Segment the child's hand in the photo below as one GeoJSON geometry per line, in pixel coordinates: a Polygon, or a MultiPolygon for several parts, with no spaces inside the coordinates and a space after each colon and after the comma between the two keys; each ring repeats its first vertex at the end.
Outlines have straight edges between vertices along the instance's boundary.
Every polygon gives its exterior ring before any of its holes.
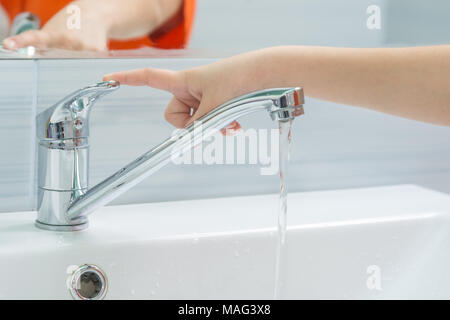
{"type": "Polygon", "coordinates": [[[174,96],[166,108],[165,115],[166,120],[178,128],[183,128],[187,123],[196,119],[199,115],[198,109],[206,109],[204,101],[204,89],[197,79],[188,78],[188,72],[179,72],[167,70],[147,68],[127,71],[110,74],[103,77],[103,81],[116,80],[122,84],[136,86],[148,86],[159,89],[165,90],[171,92],[174,96]]]}
{"type": "MultiPolygon", "coordinates": [[[[167,121],[179,129],[194,121],[220,104],[218,94],[211,94],[210,92],[215,90],[213,84],[208,84],[207,75],[209,71],[204,68],[195,69],[184,71],[173,71],[167,70],[146,68],[115,73],[103,76],[103,81],[116,80],[122,84],[136,86],[147,86],[168,91],[172,93],[173,97],[166,108],[164,116],[167,121]]],[[[231,128],[237,129],[238,123],[232,123],[231,128]]]]}
{"type": "MultiPolygon", "coordinates": [[[[233,57],[208,65],[192,69],[180,71],[174,71],[148,68],[119,72],[103,76],[103,81],[116,80],[122,84],[136,86],[147,86],[168,91],[174,95],[165,112],[165,119],[176,127],[182,128],[199,118],[221,104],[235,97],[261,88],[260,77],[252,71],[252,53],[233,57]]],[[[233,122],[225,128],[228,135],[240,129],[238,122],[233,122]]]]}

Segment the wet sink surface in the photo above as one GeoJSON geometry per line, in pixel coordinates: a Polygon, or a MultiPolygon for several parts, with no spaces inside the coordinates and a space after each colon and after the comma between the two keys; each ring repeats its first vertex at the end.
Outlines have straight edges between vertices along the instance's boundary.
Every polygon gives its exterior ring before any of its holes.
{"type": "MultiPolygon", "coordinates": [[[[35,212],[8,213],[0,214],[0,298],[51,299],[72,299],[66,283],[75,267],[88,263],[99,266],[107,276],[109,286],[105,299],[195,299],[232,298],[269,299],[273,298],[276,238],[277,195],[254,196],[105,207],[92,215],[90,229],[73,233],[57,233],[34,228],[35,212]]],[[[450,196],[411,185],[313,192],[290,193],[288,205],[288,230],[286,246],[286,259],[282,272],[281,298],[450,298],[450,277],[447,272],[450,266],[450,196]]]]}

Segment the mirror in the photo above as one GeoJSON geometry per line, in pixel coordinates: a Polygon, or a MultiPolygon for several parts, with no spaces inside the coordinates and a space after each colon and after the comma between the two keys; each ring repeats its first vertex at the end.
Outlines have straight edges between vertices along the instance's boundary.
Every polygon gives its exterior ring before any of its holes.
{"type": "Polygon", "coordinates": [[[234,53],[276,45],[309,45],[375,47],[445,43],[446,31],[450,27],[446,14],[450,6],[446,0],[435,1],[431,7],[421,0],[402,0],[394,1],[374,0],[370,1],[350,0],[335,1],[331,0],[279,0],[275,2],[271,0],[226,1],[222,0],[130,0],[124,1],[92,0],[0,0],[0,39],[3,43],[0,53],[0,59],[35,58],[86,58],[167,57],[193,54],[197,56],[207,52],[234,53]]]}
{"type": "Polygon", "coordinates": [[[74,1],[68,0],[50,0],[46,1],[38,0],[0,0],[1,16],[2,53],[4,57],[28,57],[32,56],[73,57],[102,57],[115,56],[114,52],[124,50],[131,51],[144,48],[173,49],[182,49],[187,46],[194,20],[195,0],[138,0],[116,1],[101,0],[97,1],[83,0],[74,1]]]}

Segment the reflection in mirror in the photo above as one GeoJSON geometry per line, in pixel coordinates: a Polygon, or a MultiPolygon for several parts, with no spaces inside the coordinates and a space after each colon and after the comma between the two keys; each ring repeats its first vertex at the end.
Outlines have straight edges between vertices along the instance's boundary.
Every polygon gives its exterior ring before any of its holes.
{"type": "Polygon", "coordinates": [[[4,9],[0,5],[0,39],[3,39],[7,37],[9,25],[8,27],[8,18],[6,13],[4,9]]]}
{"type": "Polygon", "coordinates": [[[163,49],[180,49],[185,47],[192,28],[195,0],[136,0],[118,1],[100,0],[95,1],[85,0],[56,0],[0,0],[1,16],[2,53],[6,54],[14,52],[23,53],[19,50],[31,46],[36,48],[38,52],[46,52],[50,49],[59,49],[76,52],[91,52],[101,53],[100,56],[105,56],[108,50],[130,50],[145,47],[151,47],[163,49]]]}
{"type": "Polygon", "coordinates": [[[115,58],[158,57],[191,55],[191,51],[183,51],[186,47],[218,52],[225,55],[277,45],[310,45],[352,47],[372,47],[403,46],[446,43],[446,33],[441,31],[449,28],[446,13],[450,7],[447,0],[435,0],[433,7],[420,0],[374,1],[344,0],[337,2],[333,0],[277,0],[277,6],[272,0],[234,1],[215,0],[99,0],[95,1],[85,0],[0,0],[0,59],[19,58],[29,58],[31,52],[35,58],[115,58]],[[177,50],[173,53],[161,52],[161,48],[177,50]],[[36,47],[36,51],[29,51],[28,46],[36,47]],[[416,17],[421,19],[419,24],[416,17]]]}

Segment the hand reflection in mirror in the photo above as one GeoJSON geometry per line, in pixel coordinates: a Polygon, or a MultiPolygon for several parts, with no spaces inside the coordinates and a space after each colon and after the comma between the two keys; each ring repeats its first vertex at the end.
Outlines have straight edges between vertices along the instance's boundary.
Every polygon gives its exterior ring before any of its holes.
{"type": "MultiPolygon", "coordinates": [[[[41,19],[43,26],[40,30],[29,30],[9,37],[3,40],[4,49],[15,50],[29,46],[33,46],[39,49],[57,48],[71,50],[86,51],[105,51],[109,49],[132,49],[144,46],[151,46],[163,48],[183,48],[186,44],[191,26],[195,0],[89,0],[67,1],[66,6],[62,8],[55,8],[61,1],[55,3],[51,0],[38,0],[41,12],[32,12],[41,19]],[[44,20],[46,16],[50,16],[48,20],[44,20]]],[[[7,13],[11,14],[9,9],[13,7],[9,1],[0,0],[0,4],[7,13]]]]}

